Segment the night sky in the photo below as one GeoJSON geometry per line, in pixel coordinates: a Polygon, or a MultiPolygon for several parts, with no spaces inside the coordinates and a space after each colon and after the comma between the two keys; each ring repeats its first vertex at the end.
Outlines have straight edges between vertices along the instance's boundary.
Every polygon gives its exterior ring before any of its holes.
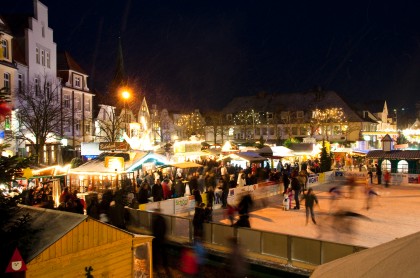
{"type": "MultiPolygon", "coordinates": [[[[149,105],[156,103],[161,108],[181,110],[198,108],[202,110],[223,108],[234,96],[254,95],[262,91],[281,94],[307,91],[319,86],[327,90],[334,90],[352,102],[373,99],[386,99],[390,108],[403,108],[414,110],[414,102],[420,100],[420,1],[413,1],[275,1],[231,1],[129,0],[111,1],[97,0],[71,1],[41,0],[49,9],[49,25],[54,31],[54,39],[60,50],[67,50],[90,75],[90,88],[104,94],[108,81],[114,76],[118,40],[121,36],[127,77],[140,89],[140,95],[146,95],[149,105]]],[[[8,12],[31,11],[32,0],[16,0],[6,4],[8,12]]]]}

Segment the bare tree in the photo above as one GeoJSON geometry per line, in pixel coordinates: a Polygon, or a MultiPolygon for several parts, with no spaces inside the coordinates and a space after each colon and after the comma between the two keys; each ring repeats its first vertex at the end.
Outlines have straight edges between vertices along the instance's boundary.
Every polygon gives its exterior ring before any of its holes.
{"type": "Polygon", "coordinates": [[[253,109],[249,110],[241,111],[234,116],[234,124],[238,126],[243,133],[246,139],[252,135],[252,139],[255,139],[255,126],[259,126],[261,123],[260,118],[260,114],[253,109]],[[250,128],[251,130],[253,132],[250,132],[250,128]]]}
{"type": "Polygon", "coordinates": [[[60,95],[60,84],[56,81],[54,83],[45,75],[39,83],[33,84],[16,92],[17,107],[16,112],[16,116],[18,120],[18,128],[13,131],[16,138],[23,140],[31,145],[35,155],[37,164],[44,162],[44,154],[43,149],[48,139],[52,139],[61,138],[62,132],[62,124],[67,123],[70,116],[62,107],[60,95]]]}
{"type": "Polygon", "coordinates": [[[206,122],[209,131],[213,136],[214,145],[215,143],[216,145],[218,136],[220,136],[221,142],[222,145],[227,138],[228,140],[228,132],[229,126],[227,125],[226,118],[225,114],[222,113],[218,111],[211,111],[205,114],[206,122]]]}
{"type": "Polygon", "coordinates": [[[326,109],[316,109],[313,111],[311,120],[309,124],[310,132],[312,137],[316,132],[320,132],[322,135],[322,139],[328,141],[330,136],[333,132],[337,133],[338,132],[345,133],[345,131],[343,130],[334,131],[334,126],[340,126],[340,130],[342,126],[347,126],[347,122],[342,108],[328,108],[326,109]]]}
{"type": "Polygon", "coordinates": [[[97,124],[96,137],[102,142],[115,142],[120,141],[123,135],[123,131],[120,127],[125,123],[123,115],[118,116],[116,112],[116,108],[111,106],[105,105],[100,105],[101,107],[97,120],[97,124]]]}

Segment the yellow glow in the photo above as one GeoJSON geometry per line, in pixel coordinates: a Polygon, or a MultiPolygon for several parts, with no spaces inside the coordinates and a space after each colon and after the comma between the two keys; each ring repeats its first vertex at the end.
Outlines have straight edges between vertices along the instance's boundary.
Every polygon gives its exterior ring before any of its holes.
{"type": "Polygon", "coordinates": [[[123,100],[124,99],[126,100],[130,98],[130,93],[128,91],[124,90],[122,93],[123,100]]]}

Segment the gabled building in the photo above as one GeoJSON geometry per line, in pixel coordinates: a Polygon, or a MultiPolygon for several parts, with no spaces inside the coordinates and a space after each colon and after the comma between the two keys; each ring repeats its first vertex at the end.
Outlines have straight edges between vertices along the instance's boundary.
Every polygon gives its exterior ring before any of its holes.
{"type": "MultiPolygon", "coordinates": [[[[48,105],[60,111],[55,113],[56,117],[52,120],[54,128],[49,131],[43,149],[39,151],[41,159],[40,163],[50,165],[62,162],[62,144],[68,144],[75,150],[79,150],[82,141],[89,142],[93,140],[93,94],[89,92],[87,84],[87,74],[67,52],[57,55],[57,46],[53,39],[53,29],[49,27],[48,8],[38,0],[33,0],[33,15],[4,15],[0,21],[7,24],[2,25],[6,35],[2,36],[6,40],[4,44],[5,49],[11,46],[11,50],[5,52],[5,59],[14,69],[15,73],[10,73],[12,100],[12,108],[16,111],[25,107],[25,101],[28,97],[18,97],[28,94],[40,97],[45,97],[51,100],[48,105]]],[[[16,139],[11,147],[13,151],[25,156],[34,152],[34,147],[44,144],[30,132],[27,126],[19,124],[12,111],[10,134],[11,138],[20,138],[20,142],[16,139]],[[31,140],[35,144],[29,144],[31,140]]],[[[48,111],[48,108],[43,107],[44,111],[48,111]]]]}
{"type": "MultiPolygon", "coordinates": [[[[56,51],[56,44],[53,39],[53,30],[49,27],[48,20],[48,8],[38,0],[33,0],[34,10],[33,15],[8,15],[3,17],[9,26],[13,36],[12,48],[12,54],[13,62],[17,68],[17,73],[13,81],[16,85],[15,90],[11,90],[13,107],[14,111],[23,107],[18,98],[18,94],[31,90],[36,93],[41,90],[48,92],[58,103],[60,100],[60,81],[57,76],[56,65],[57,58],[56,51]]],[[[44,148],[39,151],[43,154],[40,163],[49,164],[56,164],[60,159],[60,142],[54,134],[50,134],[44,148]]],[[[25,140],[20,141],[16,140],[13,149],[22,155],[26,155],[33,152],[31,145],[25,140]]],[[[16,133],[26,134],[26,138],[31,134],[27,128],[22,125],[18,125],[17,121],[12,116],[12,136],[17,138],[16,133]]]]}
{"type": "Polygon", "coordinates": [[[93,100],[94,94],[90,93],[87,83],[88,74],[80,67],[68,52],[62,52],[64,53],[59,53],[57,63],[57,71],[62,83],[61,82],[62,89],[61,93],[62,105],[64,111],[68,117],[62,122],[62,137],[67,140],[67,145],[72,146],[72,150],[80,151],[81,142],[89,142],[93,141],[93,100]]]}
{"type": "MultiPolygon", "coordinates": [[[[1,45],[0,54],[0,94],[2,98],[2,101],[11,101],[11,92],[15,90],[17,85],[14,81],[17,75],[17,67],[13,60],[13,54],[12,47],[13,35],[10,29],[5,20],[0,17],[0,47],[1,45]]],[[[13,137],[11,132],[12,128],[12,113],[0,120],[0,142],[10,143],[14,145],[13,137]]],[[[8,150],[7,155],[15,155],[15,147],[8,150]]]]}

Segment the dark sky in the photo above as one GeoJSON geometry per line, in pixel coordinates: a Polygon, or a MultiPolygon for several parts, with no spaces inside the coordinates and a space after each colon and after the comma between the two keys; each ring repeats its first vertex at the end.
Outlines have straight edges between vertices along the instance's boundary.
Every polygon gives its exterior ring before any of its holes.
{"type": "MultiPolygon", "coordinates": [[[[121,35],[126,72],[132,82],[136,82],[146,96],[149,104],[156,103],[162,108],[177,109],[199,108],[203,110],[222,107],[235,96],[254,95],[261,90],[270,93],[285,93],[307,91],[317,86],[336,91],[353,102],[363,99],[387,99],[390,108],[414,108],[414,102],[420,100],[420,1],[367,0],[363,1],[297,1],[197,0],[191,1],[169,0],[128,0],[112,1],[96,0],[70,1],[42,0],[49,8],[50,27],[54,29],[54,39],[60,49],[68,50],[78,62],[91,76],[90,88],[103,92],[114,73],[118,40],[121,35]]],[[[31,9],[32,0],[17,0],[7,4],[12,11],[22,10],[25,5],[31,9]]]]}

